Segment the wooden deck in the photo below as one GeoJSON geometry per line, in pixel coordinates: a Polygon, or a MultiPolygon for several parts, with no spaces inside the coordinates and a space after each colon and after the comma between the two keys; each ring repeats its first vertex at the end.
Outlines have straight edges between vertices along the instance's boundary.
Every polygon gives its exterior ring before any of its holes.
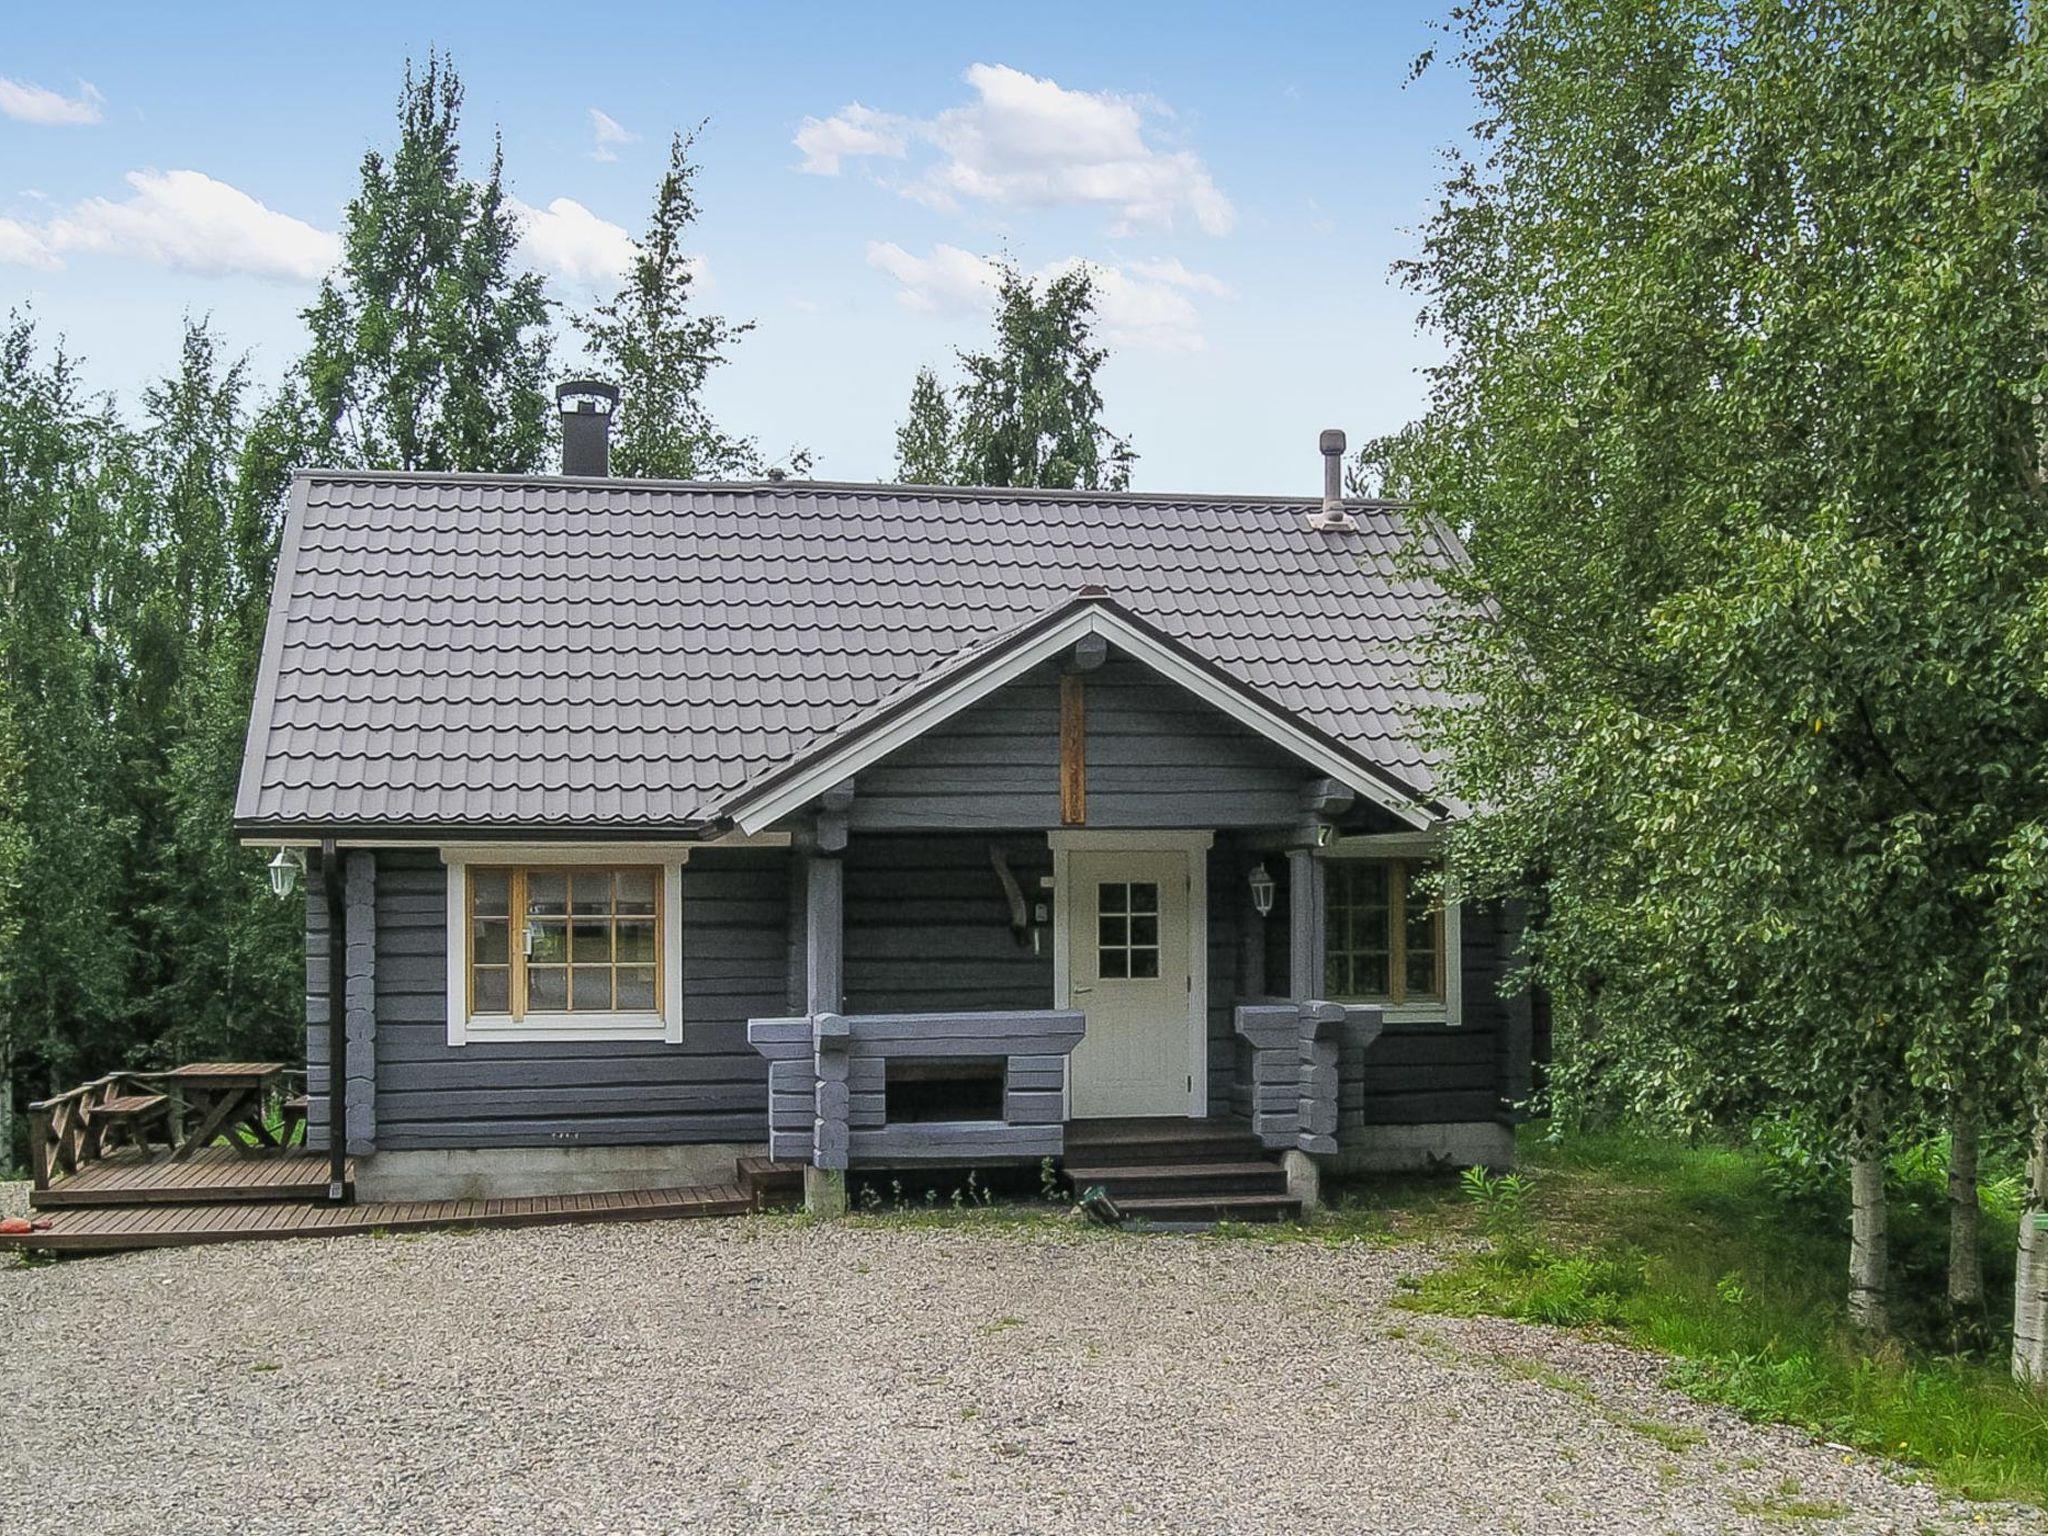
{"type": "Polygon", "coordinates": [[[63,1253],[102,1252],[240,1241],[414,1231],[456,1227],[515,1227],[602,1221],[633,1221],[746,1214],[754,1208],[753,1198],[735,1185],[506,1199],[344,1204],[245,1199],[203,1204],[76,1206],[52,1213],[50,1230],[25,1234],[0,1234],[0,1251],[16,1249],[63,1253]]]}
{"type": "MultiPolygon", "coordinates": [[[[57,1179],[49,1188],[32,1193],[31,1204],[38,1210],[87,1207],[324,1199],[331,1165],[325,1155],[300,1152],[247,1152],[215,1145],[178,1162],[160,1151],[145,1157],[129,1150],[111,1154],[57,1179]]],[[[352,1188],[354,1164],[348,1164],[352,1188]]]]}

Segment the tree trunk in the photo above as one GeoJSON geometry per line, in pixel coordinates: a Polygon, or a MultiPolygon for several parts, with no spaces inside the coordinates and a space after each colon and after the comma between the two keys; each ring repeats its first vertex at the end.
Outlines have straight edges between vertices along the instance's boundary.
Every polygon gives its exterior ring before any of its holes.
{"type": "Polygon", "coordinates": [[[0,1175],[16,1167],[14,1148],[15,1122],[11,1029],[5,1018],[0,1018],[0,1175]]]}
{"type": "Polygon", "coordinates": [[[1984,1301],[1983,1267],[1980,1248],[1979,1151],[1978,1106],[1973,1092],[1959,1090],[1951,1105],[1951,1148],[1948,1171],[1949,1253],[1947,1296],[1951,1317],[1959,1335],[1975,1331],[1981,1323],[1984,1301]]]}
{"type": "Polygon", "coordinates": [[[2026,1189],[2020,1218],[2015,1295],[2013,1373],[2017,1381],[2048,1392],[2048,1231],[2041,1224],[2048,1215],[2048,1089],[2041,1089],[2036,1101],[2026,1189]]]}
{"type": "Polygon", "coordinates": [[[1858,1095],[1852,1152],[1852,1232],[1848,1313],[1851,1326],[1866,1333],[1883,1333],[1889,1328],[1887,1275],[1888,1231],[1885,1180],[1886,1173],[1883,1094],[1869,1088],[1858,1095]]]}

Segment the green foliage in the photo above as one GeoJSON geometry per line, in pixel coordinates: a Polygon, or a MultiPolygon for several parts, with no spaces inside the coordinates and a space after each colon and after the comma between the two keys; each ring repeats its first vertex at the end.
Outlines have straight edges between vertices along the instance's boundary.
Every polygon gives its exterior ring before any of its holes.
{"type": "MultiPolygon", "coordinates": [[[[1566,1326],[1606,1328],[1675,1359],[1673,1382],[1697,1397],[1728,1404],[1758,1420],[1787,1422],[1842,1443],[1926,1466],[1949,1485],[1979,1496],[2048,1497],[2048,1401],[2018,1389],[2002,1373],[1998,1351],[1971,1358],[1942,1351],[1945,1322],[1935,1305],[1902,1314],[1900,1338],[1873,1348],[1846,1330],[1835,1265],[1845,1213],[1839,1183],[1830,1204],[1784,1207],[1761,1152],[1633,1133],[1569,1136],[1553,1147],[1525,1141],[1531,1191],[1521,1203],[1531,1233],[1527,1254],[1511,1261],[1492,1246],[1422,1278],[1406,1305],[1466,1315],[1489,1313],[1566,1326]]],[[[1893,1234],[1897,1260],[1908,1273],[1938,1271],[1942,1261],[1941,1201],[1902,1198],[1893,1234]]],[[[1986,1204],[1993,1239],[2010,1250],[2012,1226],[1986,1204]]],[[[1900,1168],[1913,1188],[1923,1187],[1910,1159],[1900,1168]]],[[[1919,1165],[1939,1173],[1938,1158],[1919,1165]]]]}
{"type": "Polygon", "coordinates": [[[548,305],[539,276],[512,271],[518,232],[502,186],[502,149],[495,144],[485,179],[473,182],[462,173],[458,130],[463,88],[449,60],[431,51],[422,73],[407,65],[399,106],[399,139],[391,154],[372,149],[362,160],[359,191],[345,213],[342,262],[305,313],[312,344],[299,368],[315,460],[327,466],[529,473],[541,467],[548,443],[548,305]]]}
{"type": "Polygon", "coordinates": [[[966,379],[955,392],[950,412],[935,380],[923,369],[913,390],[911,417],[898,432],[899,478],[927,484],[945,478],[969,485],[1104,490],[1127,489],[1135,456],[1128,441],[1111,434],[1100,420],[1103,404],[1096,378],[1109,353],[1094,344],[1095,285],[1085,266],[1038,283],[1007,266],[999,278],[995,344],[991,351],[958,355],[966,379]]]}
{"type": "Polygon", "coordinates": [[[1628,6],[1549,0],[1457,10],[1451,40],[1482,104],[1477,156],[1455,166],[1410,276],[1448,347],[1424,422],[1364,460],[1462,535],[1471,565],[1448,578],[1460,610],[1432,654],[1449,705],[1430,721],[1450,792],[1483,810],[1452,836],[1451,866],[1471,893],[1540,903],[1531,964],[1556,1000],[1555,1102],[1577,1124],[1635,1115],[1681,1128],[1791,1112],[1809,1120],[1837,1163],[1852,1149],[1858,1093],[1882,1088],[1892,1130],[1931,1124],[1958,1090],[1987,1093],[1985,1124],[2010,1117],[2045,1016],[2040,907],[2048,818],[2048,545],[2042,544],[2041,207],[2048,176],[2048,83],[2021,9],[1998,0],[1794,7],[1767,0],[1628,6]]]}
{"type": "MultiPolygon", "coordinates": [[[[728,361],[727,352],[755,327],[694,311],[692,291],[697,267],[684,246],[699,214],[694,185],[698,167],[689,157],[696,135],[674,135],[668,167],[658,186],[650,222],[621,290],[589,315],[574,318],[596,371],[621,387],[622,397],[612,429],[610,457],[613,474],[646,478],[699,479],[764,475],[767,466],[756,440],[724,434],[711,419],[702,394],[712,369],[728,361]]],[[[808,454],[792,450],[788,463],[798,474],[808,469],[808,454]]]]}
{"type": "Polygon", "coordinates": [[[939,485],[955,483],[954,446],[955,425],[951,406],[932,369],[921,367],[914,380],[906,419],[898,429],[895,477],[901,483],[939,485]]]}

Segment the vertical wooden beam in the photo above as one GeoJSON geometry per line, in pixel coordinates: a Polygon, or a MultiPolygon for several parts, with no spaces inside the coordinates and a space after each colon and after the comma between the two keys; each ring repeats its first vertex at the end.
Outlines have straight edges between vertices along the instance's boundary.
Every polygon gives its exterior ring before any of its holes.
{"type": "Polygon", "coordinates": [[[1319,998],[1324,990],[1326,942],[1326,903],[1323,861],[1314,848],[1298,847],[1289,850],[1290,996],[1297,1001],[1319,998]]]}
{"type": "Polygon", "coordinates": [[[1060,799],[1062,825],[1079,826],[1086,824],[1086,776],[1085,745],[1086,729],[1085,682],[1081,676],[1067,672],[1060,678],[1060,799]]]}
{"type": "Polygon", "coordinates": [[[807,861],[806,946],[807,1012],[813,1016],[839,1013],[843,1007],[843,930],[844,910],[842,861],[837,857],[814,856],[807,861]]]}

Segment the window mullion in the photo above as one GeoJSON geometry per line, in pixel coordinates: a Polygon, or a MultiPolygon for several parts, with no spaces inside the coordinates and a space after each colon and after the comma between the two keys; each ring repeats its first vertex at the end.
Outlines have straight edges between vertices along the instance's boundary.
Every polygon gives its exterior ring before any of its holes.
{"type": "Polygon", "coordinates": [[[525,932],[528,922],[526,902],[526,873],[524,869],[513,869],[508,876],[508,908],[509,916],[507,938],[510,981],[508,1004],[514,1022],[523,1021],[526,995],[525,952],[525,932]]]}

